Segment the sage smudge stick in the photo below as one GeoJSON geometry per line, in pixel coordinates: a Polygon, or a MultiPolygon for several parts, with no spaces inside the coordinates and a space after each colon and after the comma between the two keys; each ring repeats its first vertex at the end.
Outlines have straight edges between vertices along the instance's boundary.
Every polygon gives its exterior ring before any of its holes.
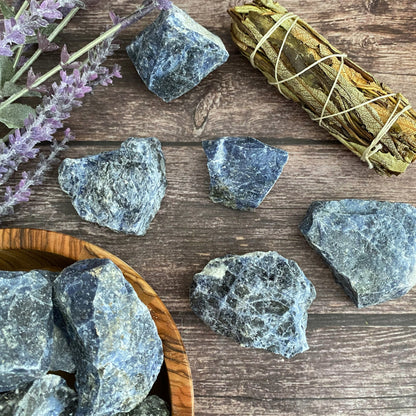
{"type": "Polygon", "coordinates": [[[232,19],[231,34],[234,41],[244,56],[265,75],[270,84],[275,85],[285,97],[301,104],[304,110],[316,121],[379,174],[389,176],[402,174],[416,158],[416,113],[411,107],[407,99],[400,94],[394,93],[329,43],[326,39],[300,18],[271,0],[254,0],[252,3],[232,8],[228,11],[232,19]]]}

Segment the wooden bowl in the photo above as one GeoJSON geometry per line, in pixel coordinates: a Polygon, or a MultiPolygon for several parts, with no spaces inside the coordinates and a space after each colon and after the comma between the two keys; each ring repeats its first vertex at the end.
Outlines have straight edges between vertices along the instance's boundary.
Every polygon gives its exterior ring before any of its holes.
{"type": "Polygon", "coordinates": [[[106,251],[96,246],[68,235],[49,231],[32,229],[0,229],[0,270],[20,270],[43,269],[54,271],[59,271],[76,261],[89,258],[107,258],[112,260],[122,271],[125,277],[132,285],[140,298],[148,307],[154,320],[163,343],[164,353],[164,364],[153,391],[168,402],[171,407],[172,416],[194,416],[193,387],[189,364],[179,331],[165,305],[153,290],[138,273],[117,257],[106,251]]]}

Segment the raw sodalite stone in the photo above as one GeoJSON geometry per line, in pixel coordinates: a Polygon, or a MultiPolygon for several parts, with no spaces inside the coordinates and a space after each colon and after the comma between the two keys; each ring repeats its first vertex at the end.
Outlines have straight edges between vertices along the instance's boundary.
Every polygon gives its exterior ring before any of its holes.
{"type": "Polygon", "coordinates": [[[229,55],[221,39],[196,22],[182,10],[173,5],[171,9],[162,11],[157,19],[143,31],[137,37],[127,48],[127,52],[142,80],[151,91],[167,102],[179,97],[189,91],[211,72],[226,61],[229,55]]]}
{"type": "Polygon", "coordinates": [[[275,252],[255,252],[244,255],[231,255],[211,260],[201,272],[195,275],[190,292],[191,307],[197,316],[216,332],[231,337],[245,347],[262,348],[289,358],[308,349],[305,331],[307,326],[307,310],[316,296],[314,287],[294,261],[286,259],[275,252]]]}
{"type": "Polygon", "coordinates": [[[1,325],[0,348],[0,392],[12,390],[47,373],[51,358],[53,321],[52,302],[52,289],[49,281],[38,271],[33,270],[29,272],[20,272],[0,271],[0,319],[1,325]]]}
{"type": "Polygon", "coordinates": [[[64,379],[56,375],[48,374],[39,379],[35,380],[15,407],[13,415],[16,416],[72,416],[76,408],[77,396],[74,390],[70,389],[67,385],[64,379]]]}
{"type": "Polygon", "coordinates": [[[49,371],[63,371],[69,373],[75,373],[76,368],[75,363],[72,356],[72,352],[70,347],[70,343],[69,336],[66,330],[62,315],[55,306],[54,311],[53,343],[52,350],[51,361],[49,371]]]}
{"type": "Polygon", "coordinates": [[[166,189],[165,161],[159,140],[155,138],[131,138],[122,144],[120,149],[78,159],[65,159],[59,169],[59,182],[62,190],[71,196],[73,205],[79,215],[84,219],[109,228],[115,231],[120,231],[129,234],[144,235],[154,217],[158,211],[166,189]]]}
{"type": "Polygon", "coordinates": [[[409,204],[349,199],[337,201],[316,202],[311,205],[300,227],[301,231],[311,246],[317,250],[332,269],[336,280],[359,308],[377,304],[403,296],[416,284],[416,209],[409,204]]]}
{"type": "Polygon", "coordinates": [[[0,416],[14,416],[16,407],[19,402],[27,391],[28,387],[26,384],[24,387],[20,387],[15,390],[3,393],[0,393],[0,416]]]}
{"type": "MultiPolygon", "coordinates": [[[[72,353],[70,349],[68,335],[65,328],[65,324],[62,315],[56,307],[53,307],[53,328],[52,337],[53,339],[49,371],[63,371],[69,373],[75,373],[75,364],[72,357],[72,353]]],[[[46,270],[36,270],[40,273],[52,283],[59,276],[59,272],[54,272],[46,270]]]]}
{"type": "Polygon", "coordinates": [[[54,283],[54,294],[56,303],[63,315],[70,335],[73,356],[77,366],[76,379],[76,389],[79,396],[79,404],[76,415],[112,416],[119,412],[129,412],[134,408],[147,396],[157,377],[163,361],[162,344],[148,309],[140,300],[131,285],[125,279],[120,269],[108,259],[90,259],[75,263],[63,270],[54,283]]]}
{"type": "Polygon", "coordinates": [[[167,405],[165,401],[157,396],[152,395],[149,396],[133,410],[127,414],[125,413],[116,416],[170,416],[170,412],[167,405]]]}
{"type": "Polygon", "coordinates": [[[207,164],[210,177],[210,197],[213,202],[222,204],[233,209],[246,210],[257,208],[269,192],[279,177],[288,159],[288,155],[286,151],[269,146],[251,137],[224,137],[214,140],[203,141],[202,145],[208,160],[207,164]]]}

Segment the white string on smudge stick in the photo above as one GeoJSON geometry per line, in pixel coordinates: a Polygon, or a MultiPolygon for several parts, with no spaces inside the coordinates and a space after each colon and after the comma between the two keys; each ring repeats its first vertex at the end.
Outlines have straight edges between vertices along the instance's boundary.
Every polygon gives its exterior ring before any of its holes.
{"type": "Polygon", "coordinates": [[[402,100],[399,94],[392,93],[377,97],[346,110],[333,114],[325,115],[326,110],[340,78],[343,69],[345,65],[346,54],[331,54],[320,59],[296,74],[283,80],[278,80],[278,68],[283,50],[289,35],[299,19],[299,16],[289,12],[279,18],[260,40],[257,44],[250,56],[250,62],[253,67],[257,68],[255,64],[255,56],[260,49],[273,33],[287,20],[294,19],[291,25],[288,29],[280,47],[277,58],[274,71],[275,81],[269,83],[276,86],[281,94],[288,98],[282,91],[280,87],[281,85],[298,77],[317,65],[331,58],[340,58],[340,65],[335,79],[325,103],[322,109],[320,117],[311,119],[318,122],[321,127],[323,120],[345,114],[357,109],[365,106],[382,99],[396,96],[398,99],[396,106],[383,127],[371,143],[362,154],[361,160],[367,162],[370,169],[374,167],[373,163],[369,159],[382,148],[381,140],[390,130],[399,118],[406,112],[412,108],[411,104],[406,106],[398,112],[402,100]]]}

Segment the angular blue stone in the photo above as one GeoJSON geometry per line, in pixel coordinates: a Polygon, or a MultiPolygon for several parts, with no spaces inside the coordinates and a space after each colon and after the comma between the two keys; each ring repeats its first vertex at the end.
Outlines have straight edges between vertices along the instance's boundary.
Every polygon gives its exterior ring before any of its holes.
{"type": "Polygon", "coordinates": [[[1,325],[0,348],[0,392],[13,390],[47,373],[50,364],[52,347],[53,314],[52,303],[52,288],[50,282],[38,271],[34,270],[29,272],[18,272],[0,271],[0,321],[1,325]]]}
{"type": "Polygon", "coordinates": [[[170,416],[170,412],[167,405],[165,401],[157,396],[152,395],[149,396],[133,410],[127,414],[125,413],[116,416],[170,416]]]}
{"type": "Polygon", "coordinates": [[[314,287],[294,261],[286,259],[275,252],[254,252],[242,256],[232,255],[211,260],[201,272],[195,275],[190,292],[191,307],[197,316],[216,332],[231,337],[243,346],[265,349],[289,358],[308,349],[305,331],[307,326],[307,310],[316,296],[314,287]]]}
{"type": "Polygon", "coordinates": [[[165,101],[169,102],[187,92],[194,87],[205,77],[228,59],[228,53],[219,37],[213,34],[196,22],[183,11],[175,6],[168,10],[162,11],[157,19],[143,31],[137,37],[127,48],[127,52],[141,78],[149,89],[165,101]]]}
{"type": "Polygon", "coordinates": [[[56,375],[48,374],[39,379],[35,380],[15,406],[13,416],[73,416],[76,408],[77,398],[75,391],[69,388],[64,379],[56,375]]]}
{"type": "Polygon", "coordinates": [[[416,209],[409,204],[353,199],[336,201],[319,201],[312,204],[300,226],[301,231],[311,246],[317,250],[332,269],[336,280],[359,308],[374,305],[403,296],[416,284],[416,209]]]}
{"type": "Polygon", "coordinates": [[[76,368],[74,360],[72,356],[72,352],[70,346],[70,342],[69,335],[67,332],[63,318],[57,308],[54,308],[54,316],[53,339],[53,344],[52,348],[51,361],[49,371],[63,371],[69,373],[75,373],[76,368]]]}
{"type": "Polygon", "coordinates": [[[148,309],[140,300],[131,285],[125,279],[120,269],[108,259],[90,259],[75,263],[63,270],[54,283],[54,299],[63,316],[70,335],[72,352],[77,367],[76,378],[76,388],[79,400],[76,416],[105,416],[128,412],[135,408],[148,394],[156,379],[163,361],[162,343],[158,335],[156,327],[148,309]]]}
{"type": "Polygon", "coordinates": [[[202,145],[208,160],[207,164],[210,177],[210,197],[213,202],[222,204],[233,209],[246,210],[257,208],[269,192],[279,177],[288,159],[288,155],[286,151],[269,146],[251,137],[224,137],[216,140],[203,141],[202,145]]]}
{"type": "Polygon", "coordinates": [[[4,393],[0,393],[0,416],[15,416],[15,411],[17,406],[19,402],[23,397],[30,385],[25,385],[15,390],[6,392],[4,393]]]}
{"type": "Polygon", "coordinates": [[[131,138],[122,144],[120,150],[105,152],[100,154],[78,159],[65,159],[59,169],[59,182],[62,190],[71,196],[73,205],[79,215],[84,219],[109,228],[115,231],[120,231],[129,234],[144,235],[154,217],[159,210],[161,201],[165,195],[166,185],[165,160],[162,151],[160,142],[155,138],[131,138]]]}

